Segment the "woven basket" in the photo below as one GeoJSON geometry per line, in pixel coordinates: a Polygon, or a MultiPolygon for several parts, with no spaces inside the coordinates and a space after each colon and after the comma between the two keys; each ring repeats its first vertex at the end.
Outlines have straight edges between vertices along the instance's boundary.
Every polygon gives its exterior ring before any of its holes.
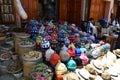
{"type": "MultiPolygon", "coordinates": [[[[27,54],[27,53],[22,54],[22,59],[23,59],[23,72],[25,77],[26,76],[26,77],[30,78],[30,73],[32,70],[34,65],[36,65],[37,63],[41,63],[42,62],[42,53],[41,52],[38,52],[39,53],[39,57],[38,58],[27,58],[24,55],[27,54]]],[[[37,52],[37,51],[36,51],[37,52]]]]}
{"type": "Polygon", "coordinates": [[[14,35],[14,41],[15,51],[17,54],[18,50],[18,44],[21,40],[23,38],[29,38],[31,36],[27,34],[25,35],[26,36],[22,35],[26,33],[13,33],[14,35]]]}
{"type": "Polygon", "coordinates": [[[24,76],[28,77],[29,79],[30,77],[30,72],[32,71],[33,67],[36,63],[37,62],[31,62],[23,60],[23,72],[24,76]]]}
{"type": "Polygon", "coordinates": [[[4,41],[6,38],[6,36],[4,35],[2,36],[0,36],[0,41],[4,41]]]}
{"type": "Polygon", "coordinates": [[[21,45],[22,42],[21,41],[18,45],[18,54],[21,55],[24,53],[26,53],[30,51],[35,50],[35,46],[36,44],[33,40],[33,44],[29,45],[21,45]]]}

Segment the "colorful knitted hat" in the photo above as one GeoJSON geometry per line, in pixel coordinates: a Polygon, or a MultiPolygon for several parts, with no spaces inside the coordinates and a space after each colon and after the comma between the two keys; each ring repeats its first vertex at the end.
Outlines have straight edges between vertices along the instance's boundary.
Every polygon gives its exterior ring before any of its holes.
{"type": "Polygon", "coordinates": [[[62,45],[64,46],[60,49],[67,51],[68,49],[66,45],[62,45]]]}
{"type": "Polygon", "coordinates": [[[44,38],[41,43],[41,47],[44,48],[49,48],[50,46],[50,42],[48,41],[44,38]]]}
{"type": "Polygon", "coordinates": [[[63,74],[67,72],[67,68],[65,64],[61,63],[61,61],[59,61],[56,66],[55,69],[56,74],[63,74]]]}
{"type": "Polygon", "coordinates": [[[82,62],[83,64],[87,64],[89,60],[85,53],[82,53],[80,57],[82,60],[82,62]]]}
{"type": "Polygon", "coordinates": [[[87,51],[87,49],[82,46],[81,46],[80,50],[82,51],[80,52],[86,53],[87,51]]]}
{"type": "Polygon", "coordinates": [[[76,56],[74,48],[70,47],[71,48],[68,48],[67,52],[69,53],[70,57],[76,57],[76,56]]]}
{"type": "Polygon", "coordinates": [[[77,57],[74,59],[77,65],[78,66],[82,66],[83,64],[82,63],[82,59],[79,57],[77,57]]]}
{"type": "Polygon", "coordinates": [[[76,47],[75,50],[76,55],[79,56],[81,55],[81,51],[80,48],[76,47]]]}
{"type": "Polygon", "coordinates": [[[75,70],[77,67],[77,65],[75,61],[71,58],[67,63],[67,67],[69,71],[75,71],[75,70]]]}
{"type": "Polygon", "coordinates": [[[61,61],[65,61],[69,60],[70,56],[68,52],[63,50],[61,50],[59,54],[60,55],[61,61]]]}
{"type": "Polygon", "coordinates": [[[55,66],[58,62],[60,60],[60,56],[55,52],[51,55],[50,60],[51,65],[55,66]]]}
{"type": "Polygon", "coordinates": [[[46,49],[45,55],[46,61],[49,61],[51,56],[55,51],[52,49],[51,50],[51,46],[47,51],[46,49]]]}

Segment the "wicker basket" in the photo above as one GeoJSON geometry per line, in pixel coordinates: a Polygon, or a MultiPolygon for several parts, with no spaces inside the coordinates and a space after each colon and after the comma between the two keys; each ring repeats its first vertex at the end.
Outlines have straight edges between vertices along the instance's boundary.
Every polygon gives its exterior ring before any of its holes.
{"type": "Polygon", "coordinates": [[[24,60],[23,63],[23,72],[24,76],[28,77],[29,79],[30,77],[30,72],[32,71],[33,67],[36,63],[37,62],[29,62],[24,60]]]}
{"type": "Polygon", "coordinates": [[[4,35],[2,36],[0,36],[0,41],[4,41],[6,38],[6,36],[4,35]]]}
{"type": "Polygon", "coordinates": [[[29,38],[31,36],[29,34],[23,33],[13,33],[14,35],[14,40],[15,52],[18,53],[18,44],[21,40],[23,38],[29,38]],[[25,34],[25,35],[24,36],[24,34],[25,34]]]}
{"type": "Polygon", "coordinates": [[[21,45],[22,42],[19,43],[18,48],[18,54],[21,55],[24,53],[26,53],[30,51],[35,50],[36,47],[35,46],[36,44],[33,40],[33,44],[27,45],[21,45]]]}
{"type": "MultiPolygon", "coordinates": [[[[30,73],[32,70],[34,65],[36,65],[37,63],[41,63],[42,62],[42,53],[41,52],[38,52],[39,53],[39,57],[38,58],[27,58],[25,57],[25,54],[27,54],[27,53],[22,54],[22,59],[23,59],[23,72],[25,77],[25,76],[27,77],[30,78],[30,73]]],[[[36,51],[37,52],[37,51],[36,51]]]]}

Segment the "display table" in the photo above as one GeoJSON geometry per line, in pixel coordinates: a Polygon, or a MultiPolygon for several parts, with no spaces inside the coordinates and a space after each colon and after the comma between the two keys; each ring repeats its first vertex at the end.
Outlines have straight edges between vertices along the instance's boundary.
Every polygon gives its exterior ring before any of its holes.
{"type": "Polygon", "coordinates": [[[118,36],[112,36],[106,35],[105,38],[105,42],[110,43],[111,46],[110,50],[113,51],[111,50],[115,49],[116,41],[117,43],[118,36]]]}
{"type": "Polygon", "coordinates": [[[116,32],[118,33],[118,37],[115,47],[115,49],[120,49],[120,31],[116,32]]]}

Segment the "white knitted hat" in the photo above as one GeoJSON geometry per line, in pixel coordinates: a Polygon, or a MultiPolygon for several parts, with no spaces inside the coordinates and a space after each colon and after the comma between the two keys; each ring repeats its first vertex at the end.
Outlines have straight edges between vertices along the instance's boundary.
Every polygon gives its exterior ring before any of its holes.
{"type": "Polygon", "coordinates": [[[51,48],[51,46],[47,51],[46,49],[45,55],[46,61],[49,61],[51,56],[54,52],[53,48],[52,50],[51,48]]]}

